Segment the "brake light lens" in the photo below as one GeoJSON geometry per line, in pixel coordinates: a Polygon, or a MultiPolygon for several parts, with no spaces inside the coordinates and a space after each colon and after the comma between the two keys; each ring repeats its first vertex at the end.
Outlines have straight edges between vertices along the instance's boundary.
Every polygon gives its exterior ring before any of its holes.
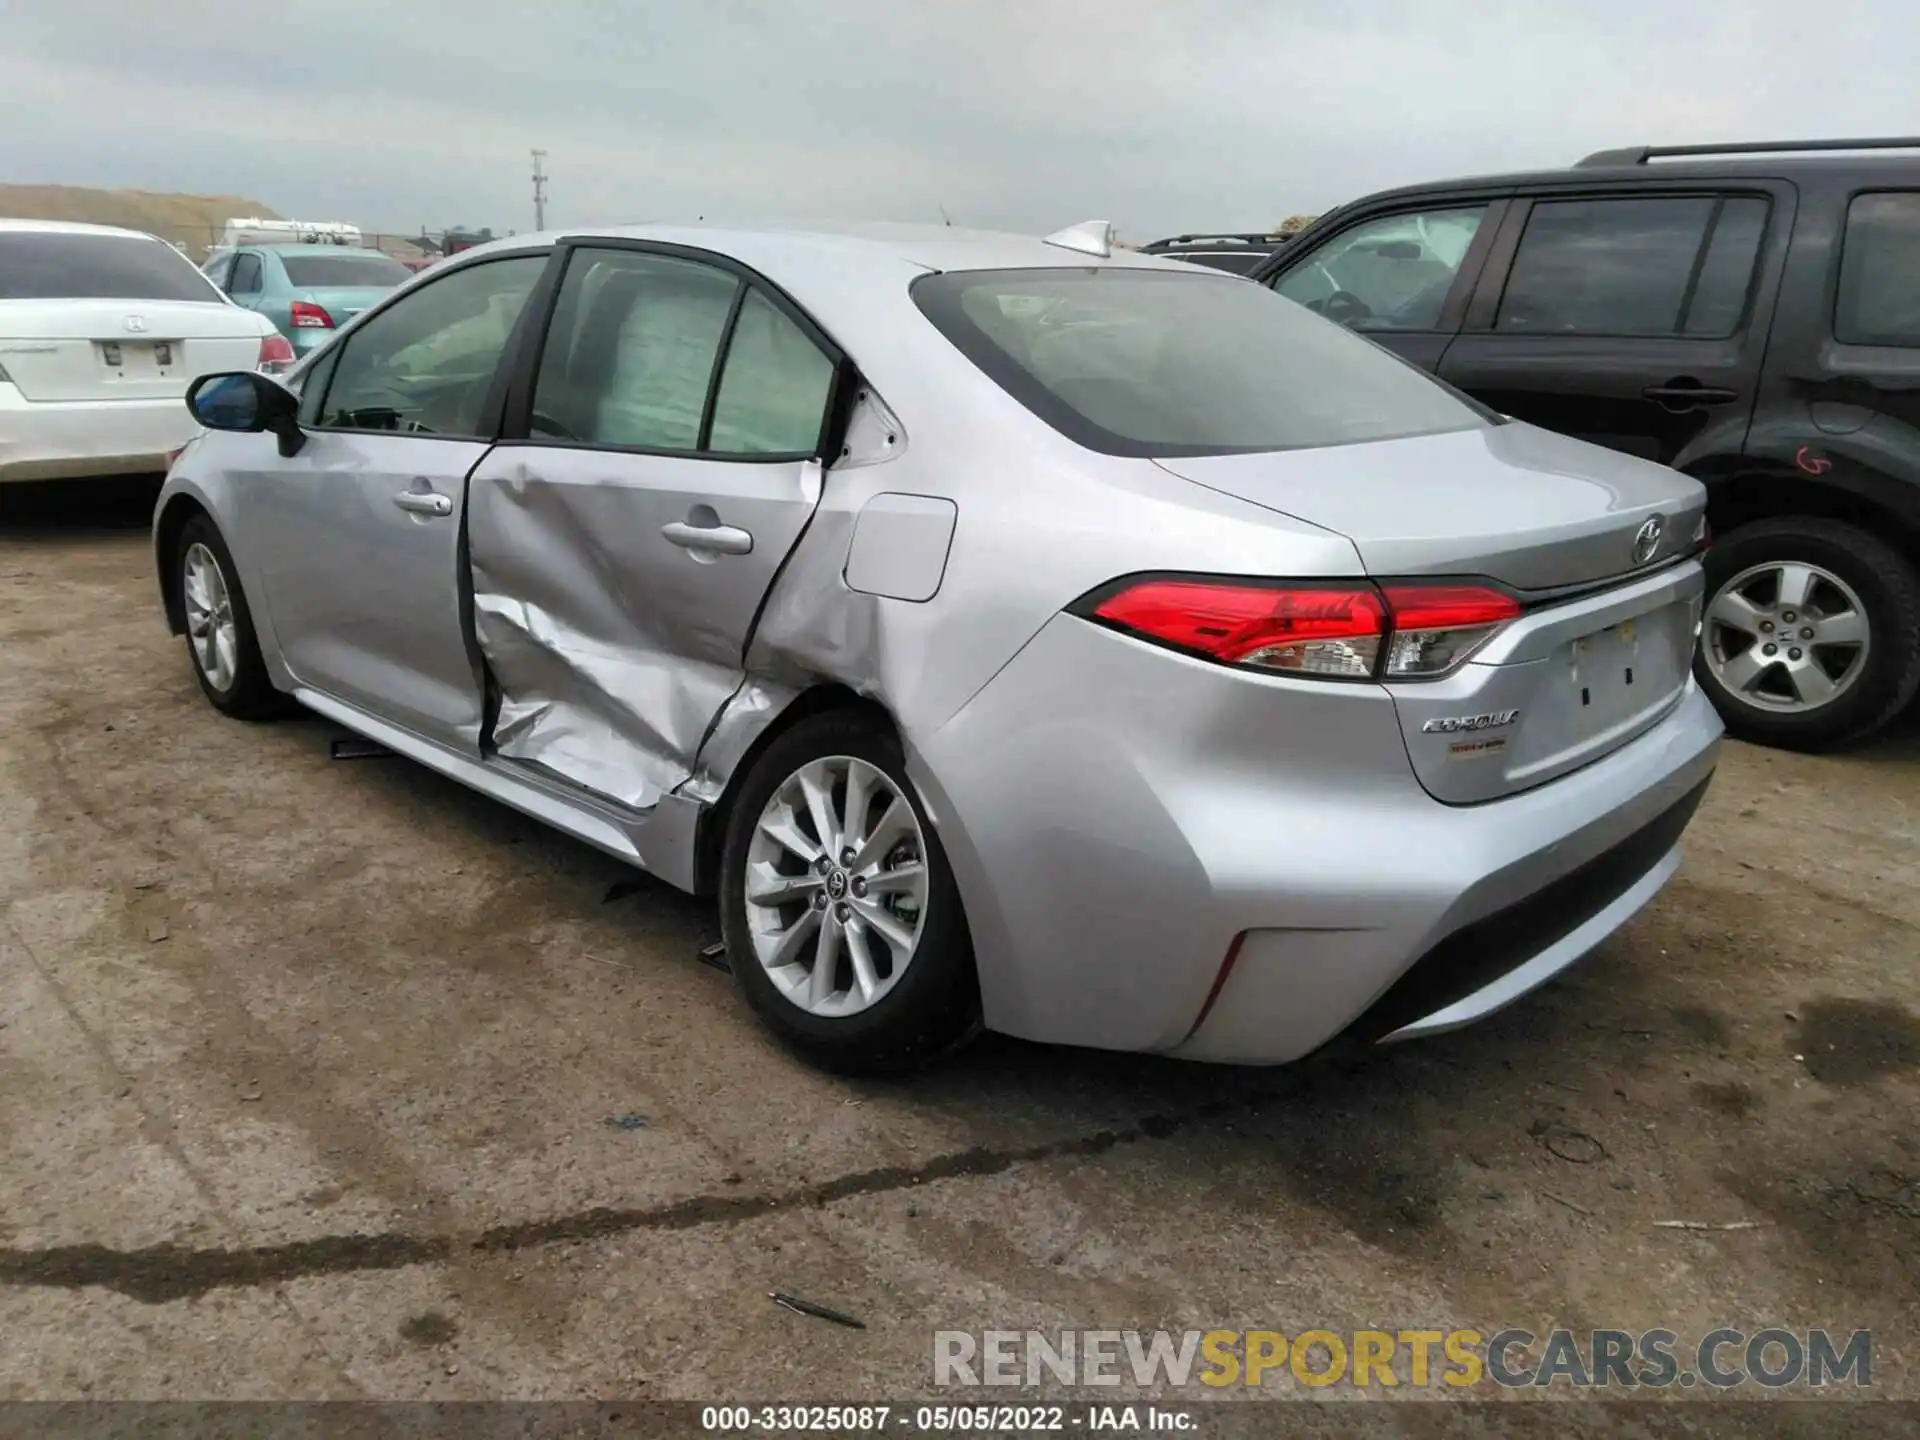
{"type": "Polygon", "coordinates": [[[282,373],[294,364],[296,357],[290,342],[282,335],[275,334],[261,338],[256,368],[263,374],[274,375],[282,373]]]}
{"type": "Polygon", "coordinates": [[[334,321],[329,312],[321,306],[308,302],[295,300],[290,303],[290,323],[295,328],[334,328],[334,321]]]}
{"type": "Polygon", "coordinates": [[[1384,591],[1393,626],[1381,677],[1387,679],[1430,678],[1452,672],[1485,643],[1501,626],[1522,613],[1518,601],[1503,592],[1484,586],[1388,585],[1384,591]]]}
{"type": "Polygon", "coordinates": [[[1186,580],[1151,580],[1125,588],[1094,606],[1094,616],[1125,629],[1223,662],[1285,672],[1364,680],[1373,674],[1385,625],[1380,594],[1370,585],[1280,587],[1186,580]]]}
{"type": "Polygon", "coordinates": [[[1377,586],[1369,582],[1268,584],[1228,580],[1159,578],[1121,584],[1074,611],[1142,638],[1228,664],[1305,677],[1364,681],[1434,679],[1454,671],[1523,608],[1515,598],[1489,585],[1415,582],[1377,586]]]}

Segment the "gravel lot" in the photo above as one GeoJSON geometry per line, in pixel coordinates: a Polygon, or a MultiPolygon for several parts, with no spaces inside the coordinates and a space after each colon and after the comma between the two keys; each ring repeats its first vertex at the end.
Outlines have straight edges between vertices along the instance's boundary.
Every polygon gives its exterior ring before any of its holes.
{"type": "Polygon", "coordinates": [[[1674,885],[1576,973],[1481,1028],[1351,1065],[1241,1072],[992,1041],[938,1072],[896,1084],[847,1083],[808,1071],[771,1046],[696,950],[716,929],[709,909],[399,759],[330,761],[323,723],[234,724],[205,705],[156,604],[144,533],[150,486],[0,493],[0,1336],[0,1398],[904,1398],[928,1393],[934,1328],[1529,1328],[1871,1327],[1876,1390],[1919,1399],[1920,726],[1844,759],[1729,748],[1674,885]],[[859,1332],[776,1308],[779,1288],[863,1317],[859,1332]],[[1657,1228],[1672,1218],[1755,1227],[1706,1233],[1657,1228]]]}

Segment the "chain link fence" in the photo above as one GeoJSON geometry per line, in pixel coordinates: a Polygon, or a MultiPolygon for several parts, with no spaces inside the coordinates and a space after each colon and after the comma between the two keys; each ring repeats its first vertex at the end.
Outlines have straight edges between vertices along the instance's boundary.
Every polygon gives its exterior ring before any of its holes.
{"type": "MultiPolygon", "coordinates": [[[[502,236],[488,228],[474,231],[460,230],[423,231],[410,233],[363,230],[360,243],[363,248],[376,249],[403,263],[416,266],[502,236]]],[[[226,226],[161,226],[152,227],[152,233],[174,245],[196,264],[201,264],[220,246],[225,233],[226,226]]]]}

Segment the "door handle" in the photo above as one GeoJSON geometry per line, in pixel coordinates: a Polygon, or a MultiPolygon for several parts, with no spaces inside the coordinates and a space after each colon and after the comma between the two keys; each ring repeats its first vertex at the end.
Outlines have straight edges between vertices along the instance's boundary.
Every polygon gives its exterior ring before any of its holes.
{"type": "Polygon", "coordinates": [[[726,525],[699,526],[683,522],[671,522],[662,526],[662,534],[669,542],[686,549],[732,555],[745,555],[751,553],[754,539],[749,531],[726,525]]]}
{"type": "Polygon", "coordinates": [[[454,504],[449,496],[429,491],[404,491],[393,496],[393,502],[398,508],[411,513],[443,517],[450,515],[454,504]]]}
{"type": "Polygon", "coordinates": [[[1642,392],[1643,397],[1668,406],[1688,407],[1731,403],[1739,399],[1738,392],[1724,388],[1670,382],[1666,384],[1646,387],[1642,392]]]}

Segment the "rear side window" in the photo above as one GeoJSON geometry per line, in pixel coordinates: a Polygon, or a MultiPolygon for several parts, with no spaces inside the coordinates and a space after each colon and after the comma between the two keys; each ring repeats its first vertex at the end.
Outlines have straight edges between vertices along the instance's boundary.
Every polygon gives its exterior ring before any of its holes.
{"type": "Polygon", "coordinates": [[[1843,343],[1920,348],[1920,192],[1857,195],[1849,206],[1834,319],[1834,337],[1843,343]]]}
{"type": "Polygon", "coordinates": [[[218,294],[185,256],[159,240],[128,236],[23,231],[0,234],[0,299],[93,299],[217,302],[218,294]]]}
{"type": "Polygon", "coordinates": [[[1759,197],[1691,197],[1545,201],[1533,205],[1502,299],[1495,327],[1501,332],[1556,335],[1725,337],[1734,333],[1744,315],[1769,203],[1759,197]]]}
{"type": "Polygon", "coordinates": [[[229,292],[238,295],[259,293],[263,287],[263,269],[260,257],[250,253],[243,253],[235,258],[229,286],[229,292]]]}
{"type": "Polygon", "coordinates": [[[1270,291],[1196,268],[1183,271],[1115,266],[1083,269],[1019,269],[945,273],[917,279],[911,293],[922,311],[961,351],[1021,403],[1076,443],[1109,455],[1168,457],[1310,448],[1475,428],[1492,422],[1489,414],[1386,351],[1270,291]]]}
{"type": "Polygon", "coordinates": [[[383,255],[282,255],[281,262],[290,283],[297,288],[391,288],[409,279],[412,273],[399,263],[383,255]]]}
{"type": "Polygon", "coordinates": [[[580,250],[571,259],[560,291],[536,380],[531,427],[537,437],[640,450],[763,458],[811,456],[817,452],[838,365],[763,289],[701,260],[639,251],[580,250]]]}

